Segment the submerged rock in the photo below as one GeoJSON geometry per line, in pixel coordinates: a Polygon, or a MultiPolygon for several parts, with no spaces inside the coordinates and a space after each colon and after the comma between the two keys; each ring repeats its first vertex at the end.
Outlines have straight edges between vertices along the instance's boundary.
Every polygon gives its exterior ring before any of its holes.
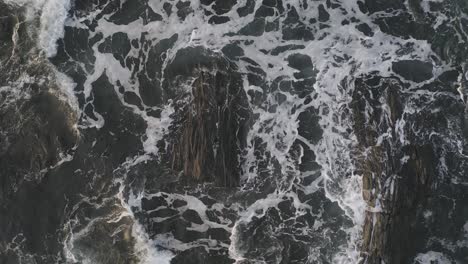
{"type": "Polygon", "coordinates": [[[0,2],[1,11],[0,16],[6,12],[4,17],[0,18],[0,36],[2,48],[0,55],[1,64],[0,69],[0,167],[3,174],[0,196],[0,200],[12,194],[19,186],[23,180],[40,178],[41,171],[55,164],[64,157],[69,150],[75,145],[78,139],[78,133],[75,126],[77,119],[76,115],[66,101],[56,82],[56,78],[50,65],[38,52],[34,47],[34,35],[28,34],[26,27],[29,26],[27,22],[18,20],[23,18],[21,9],[11,9],[0,2]]]}
{"type": "Polygon", "coordinates": [[[4,16],[0,18],[0,41],[1,39],[4,46],[8,42],[12,41],[14,30],[15,27],[17,23],[17,18],[18,17],[9,15],[10,16],[4,16]]]}
{"type": "Polygon", "coordinates": [[[64,196],[53,200],[58,189],[43,184],[47,179],[48,172],[69,158],[79,140],[79,136],[76,126],[78,118],[58,82],[54,70],[37,47],[34,21],[25,20],[24,10],[18,7],[8,7],[2,2],[0,6],[0,49],[0,208],[0,263],[20,263],[24,262],[39,263],[34,254],[43,254],[41,262],[54,262],[57,256],[51,256],[50,252],[61,246],[51,234],[55,234],[60,226],[60,217],[55,210],[56,205],[60,213],[64,211],[60,206],[64,201],[64,196]],[[17,249],[10,248],[9,242],[17,245],[17,249]]]}

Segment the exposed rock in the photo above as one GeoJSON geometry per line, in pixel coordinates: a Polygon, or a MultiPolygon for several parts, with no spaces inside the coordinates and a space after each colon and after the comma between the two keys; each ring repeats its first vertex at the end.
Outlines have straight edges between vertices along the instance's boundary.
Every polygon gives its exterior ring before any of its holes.
{"type": "Polygon", "coordinates": [[[431,188],[436,171],[436,160],[432,146],[427,144],[421,146],[415,141],[410,144],[402,147],[396,133],[396,123],[402,116],[405,101],[401,98],[400,91],[402,84],[396,80],[372,77],[364,80],[358,80],[353,98],[353,106],[354,126],[360,145],[362,157],[359,161],[359,172],[363,177],[363,197],[368,206],[363,231],[362,254],[364,263],[408,263],[416,253],[417,236],[414,232],[421,206],[425,204],[431,193],[431,188]],[[390,128],[394,139],[379,141],[378,137],[390,128]],[[389,112],[384,112],[379,104],[386,104],[389,108],[389,112]],[[389,118],[382,119],[385,115],[389,118]]]}
{"type": "MultiPolygon", "coordinates": [[[[390,263],[406,263],[417,253],[415,242],[418,238],[414,232],[417,222],[418,207],[424,204],[431,193],[430,190],[435,171],[433,150],[429,145],[407,148],[405,153],[411,157],[398,173],[400,179],[395,179],[390,190],[384,190],[391,194],[379,201],[382,205],[384,211],[380,212],[367,212],[364,226],[362,250],[365,263],[380,263],[383,261],[390,263]]],[[[369,205],[377,206],[377,200],[381,199],[372,195],[373,189],[377,193],[382,193],[378,182],[384,179],[377,179],[378,175],[378,169],[374,166],[374,170],[364,174],[364,196],[369,205]]],[[[381,163],[385,158],[375,155],[368,159],[368,165],[381,163]]]]}
{"type": "MultiPolygon", "coordinates": [[[[175,141],[171,148],[172,156],[172,166],[175,171],[182,171],[184,175],[202,181],[216,181],[218,185],[231,187],[239,185],[239,156],[243,142],[245,138],[244,132],[246,128],[248,115],[246,98],[239,75],[217,58],[211,55],[210,56],[199,54],[203,57],[193,57],[201,64],[205,64],[207,68],[196,66],[197,62],[190,62],[196,67],[191,69],[186,66],[180,70],[187,71],[192,71],[196,76],[189,94],[183,95],[184,100],[179,100],[176,115],[177,120],[174,129],[177,136],[172,137],[175,141]],[[212,66],[209,61],[213,60],[212,66]]],[[[176,68],[169,67],[173,74],[177,72],[176,68]]]]}

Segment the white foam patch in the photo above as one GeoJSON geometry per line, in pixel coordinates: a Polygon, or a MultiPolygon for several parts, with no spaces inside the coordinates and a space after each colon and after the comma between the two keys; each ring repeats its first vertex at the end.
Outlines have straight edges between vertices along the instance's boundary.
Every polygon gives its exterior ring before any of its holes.
{"type": "Polygon", "coordinates": [[[57,49],[57,40],[63,37],[64,33],[64,24],[67,17],[70,6],[70,0],[48,0],[42,8],[41,21],[41,30],[39,36],[39,44],[45,52],[47,57],[52,57],[56,55],[57,49]]]}
{"type": "Polygon", "coordinates": [[[450,264],[452,263],[443,253],[432,251],[430,251],[425,253],[421,253],[416,256],[414,260],[414,264],[426,264],[430,263],[445,264],[450,264]]]}
{"type": "Polygon", "coordinates": [[[40,30],[38,36],[38,45],[45,53],[47,57],[52,57],[56,55],[57,49],[57,40],[63,37],[64,33],[64,25],[68,15],[68,11],[70,10],[71,6],[70,0],[4,0],[7,4],[24,6],[28,7],[26,16],[28,20],[33,20],[37,14],[40,14],[40,30]]]}
{"type": "Polygon", "coordinates": [[[27,99],[31,98],[30,93],[26,90],[20,88],[26,85],[32,84],[46,80],[38,80],[24,72],[20,75],[18,79],[13,82],[9,82],[8,85],[0,86],[0,92],[1,98],[0,107],[4,107],[15,102],[20,99],[27,99]]]}
{"type": "Polygon", "coordinates": [[[63,101],[67,103],[75,112],[79,112],[80,111],[76,95],[75,94],[74,89],[76,85],[70,77],[54,69],[54,73],[56,78],[56,83],[60,91],[58,95],[59,98],[63,101]]]}
{"type": "Polygon", "coordinates": [[[173,253],[167,250],[161,250],[157,249],[157,245],[156,241],[150,239],[148,235],[145,231],[143,226],[136,220],[133,214],[131,207],[134,206],[139,206],[141,202],[141,196],[139,197],[131,196],[128,203],[124,203],[123,197],[119,196],[122,204],[134,221],[132,228],[132,235],[136,242],[134,246],[135,253],[139,258],[141,264],[151,264],[155,263],[166,264],[170,264],[170,260],[174,257],[173,253]]]}
{"type": "Polygon", "coordinates": [[[162,110],[160,118],[155,118],[150,116],[144,115],[144,117],[147,123],[146,136],[147,137],[143,144],[144,149],[147,154],[152,154],[157,156],[160,152],[160,150],[157,146],[157,144],[169,131],[169,127],[172,123],[172,119],[171,116],[175,111],[173,107],[169,104],[162,110]]]}

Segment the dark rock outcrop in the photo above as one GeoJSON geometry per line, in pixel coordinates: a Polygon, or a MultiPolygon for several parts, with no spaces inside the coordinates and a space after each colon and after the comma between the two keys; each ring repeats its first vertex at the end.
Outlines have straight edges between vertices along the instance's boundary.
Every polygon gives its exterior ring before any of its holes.
{"type": "Polygon", "coordinates": [[[249,114],[247,100],[239,74],[235,72],[233,66],[212,54],[205,54],[196,48],[190,52],[198,53],[188,65],[181,65],[177,66],[178,58],[174,59],[173,65],[168,67],[168,74],[175,76],[185,76],[195,75],[191,85],[191,91],[187,91],[177,99],[175,116],[176,120],[173,130],[175,135],[171,138],[175,139],[171,147],[171,160],[172,168],[176,171],[182,171],[184,175],[202,181],[214,181],[221,186],[232,187],[238,185],[240,172],[239,157],[245,137],[245,133],[249,114]]]}
{"type": "Polygon", "coordinates": [[[57,163],[76,143],[78,139],[77,131],[74,127],[77,117],[69,105],[64,100],[60,99],[62,95],[53,75],[52,70],[45,59],[39,55],[34,47],[34,37],[28,34],[26,29],[28,25],[24,20],[20,23],[19,19],[23,19],[21,9],[13,10],[0,3],[1,10],[0,15],[6,12],[1,21],[0,36],[2,48],[0,55],[0,87],[4,88],[0,90],[0,166],[2,170],[0,200],[4,199],[12,193],[21,183],[26,178],[35,179],[45,169],[57,163]],[[23,75],[31,76],[25,81],[23,75]]]}
{"type": "MultiPolygon", "coordinates": [[[[15,27],[18,22],[18,18],[16,16],[12,15],[6,15],[8,16],[4,16],[0,17],[0,39],[4,47],[7,43],[12,41],[12,39],[14,32],[15,27]]],[[[4,7],[2,3],[0,3],[0,7],[4,7]]]]}
{"type": "MultiPolygon", "coordinates": [[[[443,115],[434,114],[430,112],[413,113],[404,109],[422,102],[420,97],[405,96],[405,84],[397,79],[368,76],[356,80],[352,104],[354,127],[360,147],[356,150],[358,173],[363,176],[363,197],[367,204],[366,216],[363,229],[362,252],[363,263],[410,263],[420,251],[426,251],[432,237],[452,237],[451,230],[437,231],[441,225],[427,220],[433,215],[442,221],[451,217],[430,205],[443,202],[439,195],[446,192],[448,187],[444,187],[444,174],[441,170],[441,160],[445,160],[444,154],[450,143],[444,142],[447,138],[427,140],[423,133],[431,134],[431,131],[445,131],[440,134],[446,136],[446,120],[452,118],[456,121],[458,104],[452,104],[453,109],[443,115]],[[413,128],[403,128],[401,122],[411,122],[413,128]]],[[[446,105],[445,98],[442,96],[428,99],[435,105],[446,105]]],[[[434,89],[438,82],[429,85],[424,89],[434,89]]],[[[455,187],[450,195],[458,195],[455,187]]],[[[466,199],[458,196],[453,199],[466,199]]]]}
{"type": "Polygon", "coordinates": [[[1,27],[0,32],[0,229],[0,263],[38,262],[39,257],[35,259],[35,254],[42,254],[42,261],[51,263],[57,257],[50,253],[61,246],[53,237],[59,228],[60,216],[56,211],[63,213],[64,195],[54,196],[61,191],[51,185],[46,187],[47,173],[71,155],[79,139],[79,135],[75,126],[78,118],[73,109],[69,104],[59,86],[53,68],[37,47],[36,21],[25,20],[23,7],[7,6],[1,1],[0,6],[1,27]],[[11,248],[14,243],[18,248],[11,248]]]}

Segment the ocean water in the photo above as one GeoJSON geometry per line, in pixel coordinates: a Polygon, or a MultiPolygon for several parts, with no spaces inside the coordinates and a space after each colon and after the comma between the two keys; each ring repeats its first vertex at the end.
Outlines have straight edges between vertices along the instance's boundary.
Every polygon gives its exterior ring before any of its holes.
{"type": "MultiPolygon", "coordinates": [[[[285,0],[165,1],[153,0],[2,0],[22,18],[12,50],[22,54],[2,57],[0,92],[0,118],[17,125],[0,131],[2,168],[17,158],[27,160],[4,172],[1,214],[0,263],[238,263],[464,263],[468,261],[468,194],[466,109],[468,6],[463,0],[379,1],[339,0],[315,1],[285,0]],[[215,91],[233,90],[240,106],[233,115],[241,124],[234,132],[238,181],[234,186],[222,186],[212,179],[193,181],[174,168],[174,147],[182,137],[177,131],[187,123],[185,112],[195,112],[197,103],[196,87],[202,75],[215,91]],[[34,149],[17,156],[16,134],[39,138],[29,144],[38,145],[43,140],[41,132],[28,134],[27,116],[41,115],[42,107],[26,113],[27,103],[46,91],[55,96],[66,124],[51,126],[62,147],[36,171],[27,166],[36,159],[28,156],[34,149]],[[62,142],[62,130],[72,131],[74,141],[68,145],[62,142]],[[8,115],[18,116],[18,121],[7,119],[8,115]],[[388,227],[380,226],[388,215],[388,227]],[[378,254],[379,261],[369,257],[378,254]]],[[[41,124],[60,119],[46,111],[35,130],[46,129],[41,124]]],[[[214,154],[224,151],[217,142],[209,142],[214,154]]],[[[223,119],[231,118],[221,115],[214,129],[219,130],[223,119]]],[[[195,131],[204,129],[203,124],[195,123],[195,131]]],[[[47,154],[50,144],[42,147],[47,154]]]]}

